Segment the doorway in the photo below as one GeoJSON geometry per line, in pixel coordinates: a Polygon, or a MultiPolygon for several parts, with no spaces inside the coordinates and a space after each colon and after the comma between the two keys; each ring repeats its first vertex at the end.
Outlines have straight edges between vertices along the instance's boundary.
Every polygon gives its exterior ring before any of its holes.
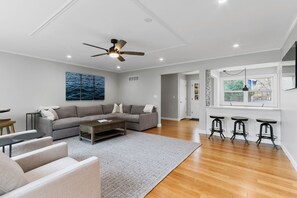
{"type": "Polygon", "coordinates": [[[184,79],[180,79],[179,84],[179,120],[183,119],[187,117],[187,81],[184,79]]]}
{"type": "Polygon", "coordinates": [[[190,105],[191,109],[191,118],[194,119],[199,119],[199,91],[200,87],[199,86],[199,82],[196,80],[192,80],[191,83],[191,107],[190,105]]]}

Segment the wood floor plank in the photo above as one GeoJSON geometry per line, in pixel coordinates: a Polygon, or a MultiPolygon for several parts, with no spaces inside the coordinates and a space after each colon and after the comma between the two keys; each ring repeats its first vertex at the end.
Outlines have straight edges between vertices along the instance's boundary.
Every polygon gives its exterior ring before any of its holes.
{"type": "Polygon", "coordinates": [[[268,144],[262,144],[258,147],[253,141],[248,145],[241,140],[235,140],[233,144],[227,137],[224,142],[217,136],[209,140],[206,134],[198,134],[198,122],[190,120],[174,121],[168,121],[162,120],[162,127],[150,129],[144,132],[158,135],[198,142],[202,144],[200,148],[195,151],[183,162],[175,169],[146,196],[148,198],[166,198],[164,197],[185,198],[197,197],[204,198],[232,198],[236,197],[261,198],[272,197],[293,198],[297,198],[297,173],[292,166],[282,149],[277,150],[268,144]]]}

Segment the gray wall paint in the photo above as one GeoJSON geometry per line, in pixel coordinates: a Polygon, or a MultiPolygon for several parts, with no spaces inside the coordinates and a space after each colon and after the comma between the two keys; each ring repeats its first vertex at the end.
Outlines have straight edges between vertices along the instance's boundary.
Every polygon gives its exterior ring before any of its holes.
{"type": "Polygon", "coordinates": [[[178,74],[171,74],[167,75],[162,75],[161,78],[161,117],[171,118],[174,119],[178,119],[178,74]]]}
{"type": "MultiPolygon", "coordinates": [[[[293,161],[296,171],[297,169],[297,150],[296,146],[297,140],[296,123],[297,105],[297,89],[286,91],[281,91],[281,109],[282,109],[281,113],[282,121],[281,125],[282,137],[282,144],[289,153],[290,160],[293,161]]],[[[295,26],[289,37],[286,41],[285,44],[282,49],[282,57],[284,56],[289,49],[297,39],[297,25],[295,25],[295,26]]]]}
{"type": "MultiPolygon", "coordinates": [[[[202,61],[175,65],[151,69],[142,70],[130,72],[123,73],[119,74],[118,83],[119,89],[119,98],[121,102],[125,103],[136,104],[136,103],[141,104],[149,103],[157,105],[160,114],[161,98],[161,75],[167,74],[178,73],[182,73],[186,72],[199,70],[200,74],[199,82],[200,84],[200,95],[201,103],[199,108],[200,110],[200,119],[199,128],[204,130],[206,125],[205,114],[206,109],[205,100],[205,69],[213,69],[225,67],[239,66],[244,65],[262,63],[272,62],[280,60],[280,50],[276,50],[272,51],[251,54],[229,57],[202,61]],[[138,75],[140,76],[140,80],[132,86],[128,81],[128,76],[138,75]]],[[[161,123],[161,116],[159,116],[159,123],[161,123]]]]}
{"type": "MultiPolygon", "coordinates": [[[[186,76],[187,82],[187,116],[191,117],[191,105],[192,95],[191,91],[192,81],[199,81],[199,74],[194,74],[196,75],[188,75],[186,76]]],[[[200,103],[200,98],[199,101],[200,103]]]]}
{"type": "Polygon", "coordinates": [[[26,112],[34,112],[39,106],[58,105],[79,105],[84,106],[105,103],[112,103],[117,102],[117,74],[83,67],[73,66],[70,64],[65,64],[16,55],[4,53],[0,53],[0,83],[1,85],[0,108],[11,108],[11,112],[6,114],[0,114],[0,117],[9,117],[16,121],[16,131],[25,130],[25,116],[26,112]],[[77,101],[67,102],[65,99],[65,72],[67,71],[105,76],[105,101],[77,101]]]}

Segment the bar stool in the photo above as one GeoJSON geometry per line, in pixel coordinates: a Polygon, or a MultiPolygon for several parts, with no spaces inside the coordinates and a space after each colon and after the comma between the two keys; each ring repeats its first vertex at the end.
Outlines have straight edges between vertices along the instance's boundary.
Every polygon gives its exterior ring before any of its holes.
{"type": "Polygon", "coordinates": [[[249,144],[249,143],[246,138],[246,137],[248,134],[246,130],[245,123],[243,122],[248,121],[248,118],[244,117],[236,116],[232,117],[231,116],[231,120],[232,120],[236,121],[234,123],[234,130],[230,132],[234,133],[233,134],[231,138],[230,138],[233,143],[234,138],[235,140],[236,135],[243,135],[244,139],[245,139],[245,143],[249,144]],[[242,126],[242,131],[241,129],[242,126]],[[238,124],[238,128],[237,126],[238,124]]]}
{"type": "Polygon", "coordinates": [[[225,118],[222,116],[212,116],[211,114],[210,118],[213,118],[212,125],[210,129],[211,133],[209,137],[208,138],[209,140],[211,136],[212,137],[214,133],[215,132],[219,133],[222,140],[223,139],[224,141],[225,137],[223,133],[224,129],[222,127],[222,120],[225,118]]]}
{"type": "Polygon", "coordinates": [[[14,127],[15,121],[11,120],[3,121],[4,120],[0,121],[0,135],[2,135],[3,129],[4,128],[6,128],[7,132],[7,134],[14,133],[15,133],[15,131],[14,127]]]}
{"type": "Polygon", "coordinates": [[[272,142],[275,148],[278,149],[274,141],[277,137],[278,136],[274,136],[273,130],[273,126],[270,124],[276,124],[277,122],[277,121],[269,119],[256,119],[256,121],[261,123],[260,126],[260,134],[257,135],[259,138],[256,142],[258,146],[260,144],[262,139],[270,139],[272,142]],[[265,128],[265,132],[263,135],[263,126],[265,128]],[[268,127],[270,129],[270,133],[268,136],[268,127]]]}

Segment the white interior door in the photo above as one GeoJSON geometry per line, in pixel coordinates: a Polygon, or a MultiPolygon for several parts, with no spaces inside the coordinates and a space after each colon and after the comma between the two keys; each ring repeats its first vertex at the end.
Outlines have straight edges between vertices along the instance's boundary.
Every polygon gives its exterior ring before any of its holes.
{"type": "Polygon", "coordinates": [[[199,119],[199,82],[197,81],[191,81],[191,117],[194,118],[199,119]]]}
{"type": "Polygon", "coordinates": [[[183,79],[180,79],[179,86],[179,119],[183,119],[187,117],[187,81],[183,79]]]}

